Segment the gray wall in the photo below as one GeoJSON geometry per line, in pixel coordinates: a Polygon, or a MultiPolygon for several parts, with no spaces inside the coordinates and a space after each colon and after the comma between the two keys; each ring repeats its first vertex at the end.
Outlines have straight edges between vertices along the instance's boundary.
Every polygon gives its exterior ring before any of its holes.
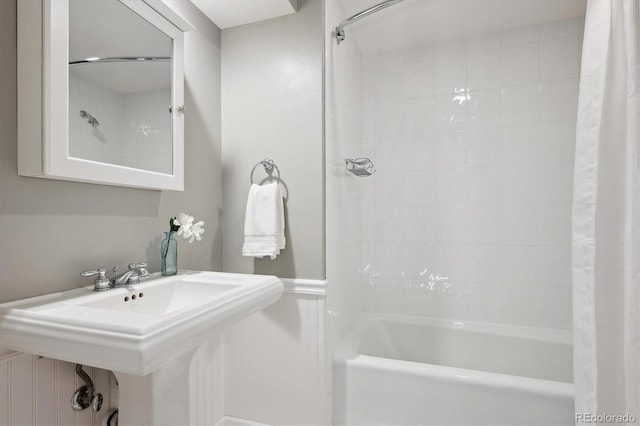
{"type": "Polygon", "coordinates": [[[199,243],[179,242],[179,268],[220,270],[222,265],[222,249],[220,215],[222,205],[220,111],[220,30],[208,20],[189,2],[175,1],[175,7],[198,28],[185,36],[185,92],[187,113],[185,117],[185,192],[142,190],[23,177],[17,176],[16,71],[16,0],[1,0],[0,6],[0,97],[0,302],[88,285],[92,280],[79,277],[81,270],[103,266],[110,268],[117,263],[122,269],[131,261],[148,260],[152,271],[159,271],[159,250],[160,238],[167,227],[169,217],[185,211],[204,221],[206,228],[205,239],[199,243]]]}
{"type": "MultiPolygon", "coordinates": [[[[222,34],[223,53],[222,58],[223,151],[224,211],[224,243],[223,265],[225,271],[270,274],[291,278],[324,278],[324,202],[322,70],[323,64],[322,0],[298,0],[299,10],[296,14],[224,30],[222,34]],[[254,165],[266,157],[272,157],[280,168],[283,184],[289,192],[286,207],[286,229],[287,247],[275,260],[246,258],[242,257],[244,216],[250,171],[254,165]]],[[[260,166],[256,171],[256,182],[267,176],[260,166]]]]}
{"type": "MultiPolygon", "coordinates": [[[[323,279],[325,273],[324,256],[323,50],[322,0],[298,0],[299,9],[296,14],[223,30],[222,35],[222,77],[224,213],[223,217],[224,241],[223,266],[225,271],[276,275],[285,278],[323,279]],[[289,192],[286,207],[286,229],[287,247],[275,260],[246,258],[241,255],[246,202],[251,168],[267,156],[275,160],[281,171],[282,185],[289,192]]],[[[322,296],[286,294],[275,304],[235,324],[224,331],[225,387],[225,414],[267,424],[292,425],[312,425],[327,424],[324,343],[325,304],[322,296]]],[[[267,175],[260,166],[256,169],[254,181],[258,182],[267,175]]]]}

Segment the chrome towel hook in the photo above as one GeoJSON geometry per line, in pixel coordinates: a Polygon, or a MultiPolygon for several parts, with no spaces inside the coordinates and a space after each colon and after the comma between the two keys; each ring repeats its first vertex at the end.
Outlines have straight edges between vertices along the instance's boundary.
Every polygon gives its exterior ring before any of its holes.
{"type": "Polygon", "coordinates": [[[252,169],[250,175],[250,183],[253,184],[253,176],[256,169],[259,165],[262,165],[267,173],[270,175],[272,174],[274,169],[276,170],[277,174],[277,183],[280,183],[280,171],[278,167],[275,163],[273,159],[268,157],[263,160],[257,163],[252,169]]]}

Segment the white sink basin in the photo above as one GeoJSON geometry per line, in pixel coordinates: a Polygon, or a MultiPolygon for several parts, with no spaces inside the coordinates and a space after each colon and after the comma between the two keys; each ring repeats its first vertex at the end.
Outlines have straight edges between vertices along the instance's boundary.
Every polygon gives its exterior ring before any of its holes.
{"type": "Polygon", "coordinates": [[[277,301],[283,292],[283,284],[278,278],[271,276],[247,275],[210,272],[183,272],[173,277],[152,276],[139,284],[97,293],[90,287],[7,303],[0,305],[0,338],[6,345],[15,350],[137,375],[145,375],[160,367],[164,362],[172,360],[196,347],[219,328],[259,310],[277,301]]]}
{"type": "Polygon", "coordinates": [[[131,295],[123,296],[121,292],[91,301],[77,300],[76,306],[103,309],[136,314],[143,314],[157,317],[165,316],[184,309],[193,308],[198,305],[208,303],[212,297],[216,297],[230,290],[237,289],[236,285],[222,284],[214,284],[191,282],[183,280],[172,280],[158,285],[150,286],[143,290],[135,291],[131,295]]]}

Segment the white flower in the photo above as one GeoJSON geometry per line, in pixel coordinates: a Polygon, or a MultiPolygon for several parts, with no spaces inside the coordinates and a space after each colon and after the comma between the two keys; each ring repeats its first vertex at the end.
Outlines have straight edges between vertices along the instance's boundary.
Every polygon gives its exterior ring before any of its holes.
{"type": "Polygon", "coordinates": [[[204,226],[204,222],[203,221],[199,221],[191,226],[190,231],[192,235],[191,236],[188,243],[192,243],[194,241],[194,237],[197,241],[201,241],[201,236],[204,232],[205,231],[203,227],[204,226]]]}
{"type": "Polygon", "coordinates": [[[180,213],[178,218],[174,219],[174,224],[181,227],[177,230],[177,235],[183,235],[185,239],[191,237],[191,227],[193,223],[194,217],[190,216],[185,213],[180,213]]]}
{"type": "Polygon", "coordinates": [[[174,219],[173,223],[180,227],[177,232],[177,235],[182,235],[184,239],[189,239],[189,243],[192,243],[195,239],[199,241],[201,240],[201,236],[204,232],[204,222],[200,221],[194,224],[194,217],[186,214],[187,213],[180,213],[178,218],[174,219]]]}

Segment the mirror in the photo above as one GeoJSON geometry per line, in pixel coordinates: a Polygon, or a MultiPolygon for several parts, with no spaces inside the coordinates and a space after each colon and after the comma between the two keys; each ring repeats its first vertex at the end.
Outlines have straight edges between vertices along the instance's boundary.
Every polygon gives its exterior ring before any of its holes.
{"type": "Polygon", "coordinates": [[[18,2],[18,155],[18,171],[21,175],[141,188],[183,190],[183,84],[183,32],[194,28],[161,0],[45,0],[41,2],[18,2]]]}
{"type": "Polygon", "coordinates": [[[69,0],[69,155],[72,157],[168,174],[172,174],[171,95],[171,71],[172,39],[117,0],[69,0]]]}

